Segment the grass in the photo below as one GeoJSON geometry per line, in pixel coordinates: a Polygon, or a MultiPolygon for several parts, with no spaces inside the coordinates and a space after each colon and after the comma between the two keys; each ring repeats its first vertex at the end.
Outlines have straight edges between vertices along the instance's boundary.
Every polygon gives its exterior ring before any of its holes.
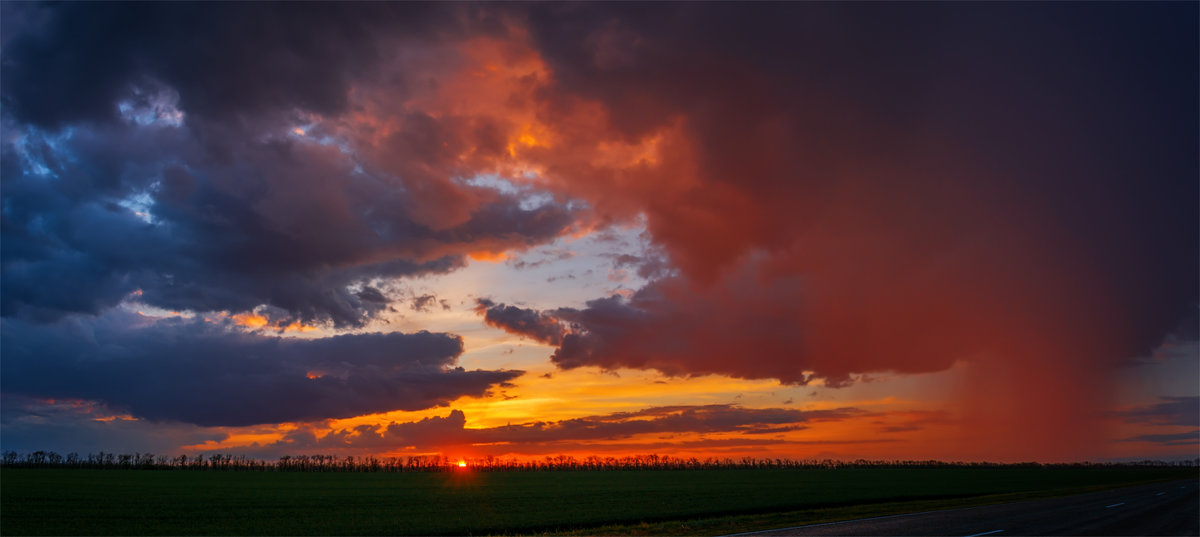
{"type": "Polygon", "coordinates": [[[375,473],[332,473],[35,469],[4,469],[0,475],[0,535],[380,535],[384,534],[453,535],[537,533],[632,534],[717,534],[821,521],[1062,494],[1172,478],[1196,478],[1196,469],[1148,468],[999,468],[813,469],[666,471],[375,473]]]}
{"type": "Polygon", "coordinates": [[[944,499],[886,502],[812,508],[757,514],[703,517],[631,524],[615,524],[553,532],[546,535],[667,536],[715,536],[866,518],[900,514],[962,508],[1083,493],[1110,489],[1114,487],[1101,485],[1088,487],[1070,487],[1040,491],[1030,491],[944,499]]]}

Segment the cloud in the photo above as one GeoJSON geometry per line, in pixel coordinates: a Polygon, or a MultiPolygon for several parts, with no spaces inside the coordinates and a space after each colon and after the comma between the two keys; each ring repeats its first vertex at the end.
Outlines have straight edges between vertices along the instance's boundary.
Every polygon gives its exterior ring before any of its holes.
{"type": "Polygon", "coordinates": [[[748,434],[768,434],[783,424],[801,427],[803,423],[842,420],[861,415],[863,411],[852,408],[806,411],[783,409],[748,409],[732,405],[719,405],[651,407],[643,410],[549,422],[537,422],[489,429],[484,433],[475,433],[474,442],[541,443],[563,441],[579,441],[627,438],[638,434],[692,432],[699,433],[736,432],[748,434]]]}
{"type": "MultiPolygon", "coordinates": [[[[1165,104],[1134,113],[1118,90],[1121,70],[1143,73],[1154,87],[1196,86],[1165,66],[1109,65],[1102,53],[1063,47],[1043,49],[1038,61],[1012,62],[1019,49],[1057,38],[1060,33],[1023,9],[955,10],[930,18],[925,10],[886,10],[911,24],[879,24],[878,11],[857,7],[774,6],[748,13],[715,6],[657,6],[628,11],[601,6],[533,10],[533,37],[555,75],[553,90],[602,104],[614,129],[633,141],[657,141],[658,163],[593,172],[559,159],[560,187],[615,213],[631,205],[645,210],[649,230],[698,294],[722,293],[722,278],[738,278],[749,257],[763,254],[762,286],[781,278],[803,278],[794,295],[807,317],[793,319],[808,339],[830,337],[846,342],[853,331],[877,332],[863,341],[903,336],[902,345],[934,346],[918,339],[985,339],[978,344],[951,344],[959,357],[987,350],[1022,312],[1040,312],[1021,329],[1074,340],[1093,336],[1100,325],[1113,327],[1110,355],[1137,355],[1182,317],[1197,297],[1196,256],[1176,255],[1178,245],[1195,250],[1193,225],[1184,233],[1168,222],[1193,222],[1195,183],[1195,151],[1183,150],[1155,126],[1175,113],[1165,104]],[[595,47],[614,31],[638,36],[635,60],[612,64],[595,47]],[[1130,131],[1075,132],[1093,116],[1093,105],[1113,111],[1130,131]],[[1026,133],[1066,140],[1051,155],[1026,133]],[[824,43],[825,54],[799,52],[798,38],[824,43]],[[1074,95],[1091,92],[1098,80],[1110,82],[1086,107],[1074,95]],[[1122,309],[1118,302],[1139,310],[1111,320],[1094,312],[1122,309]],[[1162,171],[1151,184],[1123,180],[1151,169],[1162,171]],[[960,45],[907,37],[948,34],[960,45]],[[993,103],[1027,111],[1055,110],[1053,114],[1010,114],[993,103]],[[1098,145],[1109,153],[1103,164],[1092,157],[1098,145]],[[1080,69],[1066,74],[1053,65],[1074,64],[1080,69]],[[1157,281],[1146,293],[1133,282],[1157,281]],[[1119,222],[1109,217],[1112,209],[1130,217],[1119,222]],[[1163,141],[1149,149],[1140,136],[1163,141]],[[1081,190],[1088,190],[1087,203],[1076,203],[1081,190]],[[850,35],[874,35],[866,44],[850,35]],[[871,59],[889,57],[888,68],[871,59]]],[[[1166,53],[1192,33],[1172,24],[1173,33],[1147,36],[1131,25],[1121,27],[1121,37],[1183,64],[1193,56],[1166,53]]],[[[1113,13],[1099,10],[1083,12],[1069,31],[1084,38],[1088,28],[1108,25],[1113,13]]],[[[1170,20],[1172,12],[1135,12],[1148,20],[1170,20]]],[[[900,351],[899,368],[924,353],[900,351]]],[[[1194,139],[1195,133],[1185,128],[1176,133],[1194,139]]]]}
{"type": "Polygon", "coordinates": [[[546,124],[555,125],[590,109],[605,120],[587,133],[561,128],[561,151],[543,156],[545,185],[589,201],[601,215],[616,219],[644,213],[648,232],[677,271],[627,298],[599,298],[582,309],[550,313],[579,326],[564,337],[553,358],[560,366],[640,367],[676,374],[711,372],[801,382],[817,378],[842,386],[856,373],[938,371],[963,362],[974,368],[961,404],[975,433],[962,435],[982,457],[1080,457],[1103,444],[1103,409],[1111,405],[1117,365],[1150,349],[1200,302],[1200,231],[1197,227],[1197,79],[1186,73],[1196,64],[1195,29],[1176,20],[1197,15],[1195,6],[1146,10],[1115,7],[1062,11],[1059,6],[918,8],[784,4],[749,10],[712,5],[534,7],[529,13],[532,40],[552,73],[546,124]],[[1043,437],[1046,449],[1015,440],[1043,437]]]}
{"type": "MultiPolygon", "coordinates": [[[[896,332],[892,338],[862,341],[853,334],[872,330],[867,320],[836,340],[831,335],[806,333],[802,324],[809,314],[806,292],[800,278],[761,279],[758,267],[750,265],[738,276],[731,276],[700,293],[684,278],[670,277],[654,281],[628,297],[618,295],[589,301],[584,308],[562,308],[540,311],[481,300],[476,311],[484,315],[486,324],[557,347],[550,359],[564,370],[588,365],[609,369],[629,368],[654,369],[673,376],[720,374],[744,378],[776,378],[786,383],[805,384],[819,378],[830,387],[848,384],[853,374],[865,371],[931,372],[946,369],[953,363],[959,338],[949,336],[937,341],[896,332]],[[896,342],[908,345],[897,349],[896,342]]],[[[904,318],[890,318],[888,323],[905,324],[904,318]]]]}
{"type": "Polygon", "coordinates": [[[419,296],[413,296],[410,300],[410,306],[414,311],[423,312],[429,312],[436,301],[437,303],[437,296],[430,294],[426,294],[419,296]]]}
{"type": "MultiPolygon", "coordinates": [[[[178,90],[181,107],[194,114],[231,120],[246,112],[257,113],[265,109],[288,111],[295,107],[321,114],[340,113],[350,105],[347,92],[357,79],[368,75],[381,59],[380,33],[421,41],[462,28],[466,19],[453,16],[460,9],[443,6],[363,5],[352,9],[331,5],[314,5],[288,9],[270,5],[233,5],[216,8],[197,5],[161,5],[135,9],[126,5],[6,5],[5,16],[36,21],[6,37],[3,71],[6,112],[41,127],[54,128],[73,123],[110,121],[129,84],[151,79],[178,90]]],[[[474,28],[486,32],[486,20],[474,28]]]]}
{"type": "Polygon", "coordinates": [[[98,401],[113,409],[152,421],[174,421],[206,426],[233,426],[339,418],[395,410],[416,410],[445,405],[462,396],[483,396],[494,387],[522,375],[521,371],[465,370],[455,365],[463,344],[458,336],[425,332],[348,334],[314,339],[283,338],[239,331],[227,323],[174,319],[153,321],[116,310],[95,320],[73,317],[51,324],[39,324],[11,319],[0,320],[3,360],[0,387],[5,394],[98,401]]]}
{"type": "Polygon", "coordinates": [[[520,259],[510,259],[505,262],[515,270],[521,270],[532,269],[544,266],[553,263],[574,258],[577,254],[571,250],[565,250],[558,251],[540,251],[537,253],[546,256],[539,259],[532,260],[520,259]]]}
{"type": "Polygon", "coordinates": [[[475,311],[483,315],[485,323],[513,334],[529,337],[539,342],[552,345],[558,345],[561,340],[564,330],[554,317],[529,309],[503,304],[498,304],[489,299],[481,298],[476,301],[475,311]]]}
{"type": "Polygon", "coordinates": [[[881,419],[871,423],[876,426],[878,431],[885,433],[898,433],[924,430],[930,427],[947,424],[953,419],[947,411],[931,411],[911,410],[888,413],[886,417],[892,419],[881,419]]]}
{"type": "Polygon", "coordinates": [[[526,449],[551,446],[557,449],[598,441],[622,441],[639,435],[687,433],[736,433],[752,435],[753,439],[744,439],[740,443],[770,443],[774,440],[756,436],[774,434],[808,428],[810,424],[846,420],[870,414],[857,408],[804,411],[778,408],[750,409],[727,404],[650,407],[642,410],[546,422],[534,422],[486,428],[465,428],[466,416],[461,410],[453,410],[445,417],[433,416],[414,422],[390,423],[383,429],[368,425],[333,432],[319,437],[313,429],[299,429],[290,433],[277,443],[263,448],[272,452],[292,453],[324,449],[398,450],[408,448],[423,450],[453,447],[497,445],[520,452],[526,449]]]}
{"type": "Polygon", "coordinates": [[[736,283],[710,294],[692,294],[677,278],[654,281],[628,298],[617,295],[589,301],[584,309],[561,308],[550,313],[571,328],[550,359],[564,370],[589,365],[614,370],[623,367],[656,369],[670,375],[698,375],[716,373],[745,378],[776,378],[787,383],[807,383],[814,374],[833,380],[848,375],[831,356],[828,369],[802,355],[802,335],[791,324],[800,307],[796,294],[782,286],[741,286],[736,283]]]}
{"type": "Polygon", "coordinates": [[[1183,446],[1200,444],[1200,429],[1187,432],[1179,433],[1151,434],[1139,435],[1122,439],[1123,442],[1142,442],[1155,443],[1167,446],[1183,446]]]}
{"type": "Polygon", "coordinates": [[[329,322],[338,327],[360,326],[388,305],[369,290],[374,280],[446,272],[463,267],[469,254],[525,249],[549,241],[572,228],[578,216],[563,199],[527,187],[503,192],[468,181],[503,159],[506,119],[477,113],[445,114],[437,100],[409,106],[402,103],[428,95],[428,80],[451,77],[474,61],[466,41],[503,35],[505,30],[487,15],[467,6],[308,6],[292,11],[269,6],[155,6],[137,10],[99,5],[5,5],[6,16],[40,22],[9,32],[3,54],[3,219],[3,315],[48,322],[70,313],[98,313],[138,289],[144,302],[167,309],[202,311],[247,311],[265,304],[306,323],[329,322]]]}
{"type": "Polygon", "coordinates": [[[1174,397],[1168,396],[1159,398],[1161,402],[1150,405],[1136,407],[1117,412],[1117,416],[1130,423],[1145,423],[1155,425],[1200,427],[1200,396],[1174,397]]]}
{"type": "Polygon", "coordinates": [[[118,453],[147,452],[170,456],[176,455],[181,444],[198,444],[222,439],[226,433],[190,424],[153,422],[116,415],[101,405],[83,401],[37,400],[6,394],[2,397],[3,409],[0,414],[4,434],[3,449],[21,453],[42,450],[55,451],[63,455],[73,452],[84,454],[101,452],[118,453]]]}
{"type": "Polygon", "coordinates": [[[170,309],[202,311],[252,309],[261,304],[277,307],[304,321],[329,321],[338,326],[358,326],[384,306],[380,295],[352,289],[374,279],[446,272],[465,265],[465,255],[478,249],[522,248],[551,239],[570,227],[573,217],[561,206],[552,203],[528,210],[518,208],[519,200],[489,191],[476,192],[479,202],[460,225],[436,230],[415,222],[402,208],[407,202],[403,190],[382,177],[360,174],[337,148],[286,139],[257,142],[249,140],[227,150],[232,162],[217,161],[192,134],[175,127],[152,128],[124,125],[94,131],[81,127],[57,138],[25,130],[23,145],[41,144],[42,158],[11,143],[6,144],[3,315],[50,320],[71,312],[96,313],[139,288],[143,302],[170,309]],[[32,170],[36,159],[49,167],[44,175],[32,170]]]}

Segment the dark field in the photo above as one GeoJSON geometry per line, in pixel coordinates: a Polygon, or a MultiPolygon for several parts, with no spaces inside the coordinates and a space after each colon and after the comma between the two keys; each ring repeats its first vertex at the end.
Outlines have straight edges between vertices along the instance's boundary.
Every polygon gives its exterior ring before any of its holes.
{"type": "Polygon", "coordinates": [[[0,472],[0,533],[7,535],[38,534],[221,534],[284,535],[483,534],[570,531],[600,533],[726,532],[840,517],[870,516],[903,507],[952,507],[963,502],[995,501],[1082,491],[1156,480],[1196,477],[1196,468],[877,468],[499,472],[326,473],[152,470],[7,469],[0,472]],[[773,518],[786,511],[802,511],[781,524],[773,518]],[[720,525],[703,522],[727,516],[720,525]]]}

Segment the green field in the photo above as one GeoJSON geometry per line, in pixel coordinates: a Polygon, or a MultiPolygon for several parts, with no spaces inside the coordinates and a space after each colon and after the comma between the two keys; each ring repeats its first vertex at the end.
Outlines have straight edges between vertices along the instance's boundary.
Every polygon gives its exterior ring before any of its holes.
{"type": "Polygon", "coordinates": [[[1196,478],[1195,468],[980,468],[820,469],[389,473],[329,473],[144,470],[6,469],[0,472],[0,533],[7,535],[40,534],[132,535],[149,534],[293,535],[474,534],[569,532],[594,533],[716,533],[907,510],[1050,495],[1171,478],[1196,478]]]}

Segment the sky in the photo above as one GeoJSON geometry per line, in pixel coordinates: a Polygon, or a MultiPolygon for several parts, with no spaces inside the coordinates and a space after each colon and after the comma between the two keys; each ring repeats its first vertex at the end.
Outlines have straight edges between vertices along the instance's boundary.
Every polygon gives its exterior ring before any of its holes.
{"type": "Polygon", "coordinates": [[[1200,457],[1200,65],[1197,3],[40,3],[2,2],[0,17],[0,449],[70,452],[232,453],[268,459],[287,454],[541,458],[662,454],[688,458],[919,459],[1053,462],[1200,457]]]}

